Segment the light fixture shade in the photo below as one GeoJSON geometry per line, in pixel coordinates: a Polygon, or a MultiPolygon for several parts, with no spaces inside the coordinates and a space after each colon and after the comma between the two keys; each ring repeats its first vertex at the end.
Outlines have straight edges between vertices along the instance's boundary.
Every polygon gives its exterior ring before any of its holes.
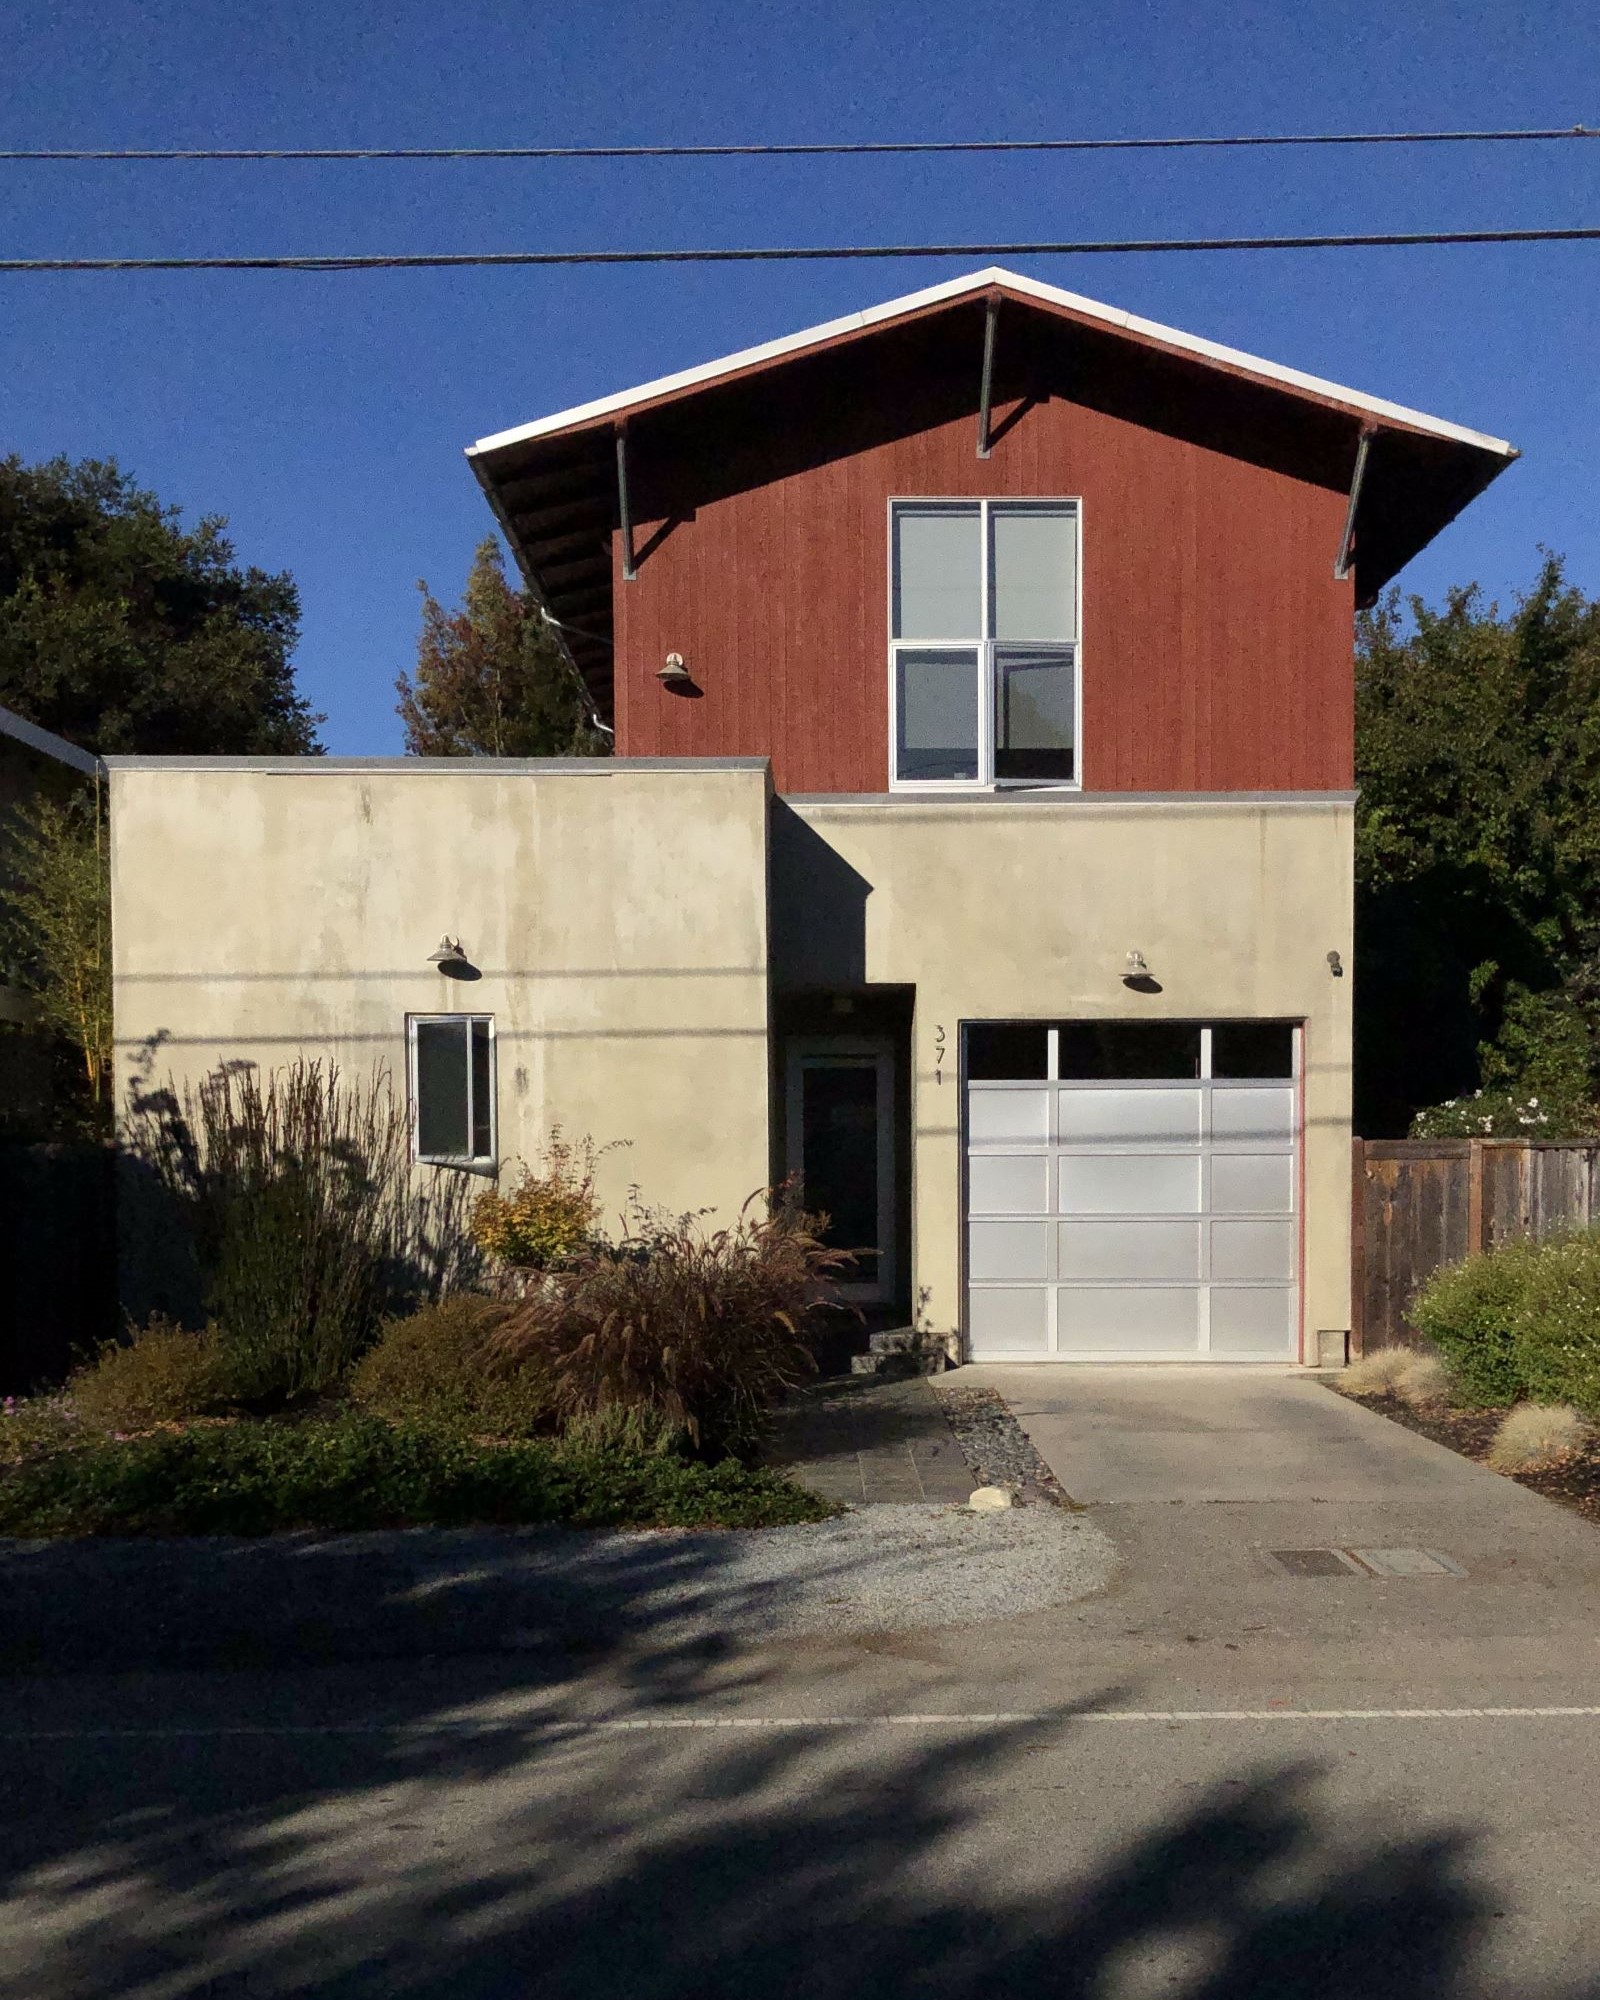
{"type": "Polygon", "coordinates": [[[664,684],[669,685],[689,682],[692,678],[681,653],[674,651],[667,654],[664,665],[657,671],[657,678],[664,684]]]}
{"type": "Polygon", "coordinates": [[[441,939],[437,948],[429,955],[428,963],[441,969],[466,962],[466,954],[460,941],[445,934],[441,939]]]}

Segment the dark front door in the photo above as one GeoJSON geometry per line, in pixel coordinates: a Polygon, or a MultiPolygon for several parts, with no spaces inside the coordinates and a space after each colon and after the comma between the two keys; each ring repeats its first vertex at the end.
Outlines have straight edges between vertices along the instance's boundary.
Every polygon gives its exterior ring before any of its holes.
{"type": "Polygon", "coordinates": [[[853,1253],[857,1261],[841,1291],[864,1300],[890,1299],[893,1286],[893,1068],[889,1045],[839,1039],[795,1042],[789,1048],[787,1086],[788,1172],[797,1179],[806,1209],[827,1215],[827,1244],[853,1253]]]}

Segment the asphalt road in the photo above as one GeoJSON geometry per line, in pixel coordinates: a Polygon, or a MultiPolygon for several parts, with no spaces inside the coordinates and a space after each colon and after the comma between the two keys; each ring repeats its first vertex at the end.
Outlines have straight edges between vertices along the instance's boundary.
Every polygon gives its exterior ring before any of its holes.
{"type": "Polygon", "coordinates": [[[265,1671],[16,1677],[0,1684],[0,1991],[19,2000],[216,2000],[286,1994],[690,2000],[690,1996],[1078,2000],[1600,1999],[1600,1879],[1593,1832],[1600,1774],[1600,1539],[1588,1525],[1355,1411],[1260,1407],[1246,1401],[1211,1417],[1241,1466],[1276,1456],[1281,1492],[1253,1471],[1244,1494],[1188,1503],[1158,1490],[1160,1413],[1111,1399],[1092,1436],[1122,1427],[1123,1445],[1095,1461],[1039,1410],[1029,1420],[1059,1473],[1125,1463],[1131,1496],[1094,1505],[1126,1561],[1105,1596],[983,1629],[754,1642],[705,1634],[658,1644],[636,1626],[618,1646],[265,1671]],[[1324,1541],[1448,1546],[1467,1574],[1414,1580],[1287,1577],[1267,1556],[1324,1541]]]}

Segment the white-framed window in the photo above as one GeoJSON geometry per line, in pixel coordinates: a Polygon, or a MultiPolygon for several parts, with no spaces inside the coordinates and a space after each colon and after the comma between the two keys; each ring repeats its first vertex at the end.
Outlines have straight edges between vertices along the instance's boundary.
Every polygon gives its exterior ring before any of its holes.
{"type": "Polygon", "coordinates": [[[492,1165],[497,1157],[496,1080],[494,1021],[489,1015],[445,1014],[407,1016],[409,1097],[413,1155],[418,1161],[437,1164],[492,1165]]]}
{"type": "Polygon", "coordinates": [[[905,499],[890,502],[890,677],[892,784],[898,787],[1076,786],[1079,782],[1081,506],[1075,498],[1033,500],[905,499]]]}

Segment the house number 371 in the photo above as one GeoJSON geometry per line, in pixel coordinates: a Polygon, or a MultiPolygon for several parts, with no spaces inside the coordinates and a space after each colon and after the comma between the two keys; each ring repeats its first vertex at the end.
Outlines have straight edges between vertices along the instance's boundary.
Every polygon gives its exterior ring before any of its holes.
{"type": "Polygon", "coordinates": [[[942,1086],[942,1073],[946,1058],[946,1031],[943,1025],[936,1025],[934,1032],[935,1062],[935,1079],[937,1084],[942,1086]]]}

